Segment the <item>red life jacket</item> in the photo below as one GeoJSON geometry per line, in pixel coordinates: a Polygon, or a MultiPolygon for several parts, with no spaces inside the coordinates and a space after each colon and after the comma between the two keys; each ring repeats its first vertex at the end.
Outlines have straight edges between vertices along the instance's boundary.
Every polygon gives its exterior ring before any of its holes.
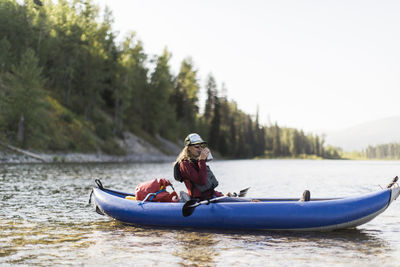
{"type": "Polygon", "coordinates": [[[172,187],[171,183],[168,179],[160,178],[138,184],[135,190],[135,194],[136,200],[142,200],[146,199],[147,201],[158,202],[179,202],[178,194],[174,191],[170,194],[166,189],[167,185],[172,187]]]}

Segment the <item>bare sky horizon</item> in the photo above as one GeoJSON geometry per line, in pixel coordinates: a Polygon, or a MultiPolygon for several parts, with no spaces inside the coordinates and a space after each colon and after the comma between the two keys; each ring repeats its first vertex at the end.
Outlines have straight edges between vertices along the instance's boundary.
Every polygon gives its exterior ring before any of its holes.
{"type": "Polygon", "coordinates": [[[220,90],[222,82],[226,85],[229,99],[236,101],[240,109],[250,114],[255,114],[258,105],[262,123],[276,122],[281,126],[294,127],[308,131],[335,130],[382,118],[400,115],[398,104],[400,97],[400,36],[398,32],[400,25],[400,1],[301,1],[291,0],[267,1],[221,0],[217,1],[157,0],[96,0],[100,7],[109,6],[115,19],[114,31],[120,31],[120,39],[129,31],[134,31],[143,43],[146,53],[159,56],[165,47],[172,53],[171,68],[176,75],[182,60],[191,56],[199,73],[199,82],[203,91],[206,77],[211,72],[216,79],[220,90]]]}

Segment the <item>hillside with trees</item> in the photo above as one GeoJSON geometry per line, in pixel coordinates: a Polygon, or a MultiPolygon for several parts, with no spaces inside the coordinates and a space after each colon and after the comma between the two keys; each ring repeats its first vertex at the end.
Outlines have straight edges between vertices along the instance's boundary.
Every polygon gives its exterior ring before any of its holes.
{"type": "Polygon", "coordinates": [[[361,156],[368,159],[374,159],[395,160],[399,160],[400,158],[400,144],[398,143],[391,143],[389,144],[384,144],[373,146],[369,146],[361,152],[361,156]]]}
{"type": "Polygon", "coordinates": [[[123,148],[117,146],[116,139],[122,138],[124,132],[132,132],[157,146],[157,135],[180,144],[189,132],[198,132],[208,141],[211,148],[228,158],[240,158],[311,155],[328,158],[340,158],[337,148],[324,147],[324,138],[291,128],[281,128],[277,125],[260,125],[258,113],[252,116],[241,111],[235,101],[228,99],[225,86],[218,87],[215,77],[211,73],[202,88],[193,60],[189,57],[181,62],[179,73],[175,75],[171,72],[170,60],[173,54],[165,48],[161,55],[149,55],[145,53],[143,45],[133,32],[117,43],[117,35],[112,28],[113,18],[110,9],[100,15],[99,8],[89,0],[29,1],[20,4],[14,0],[2,0],[0,4],[0,140],[18,147],[42,151],[73,151],[90,152],[99,150],[111,154],[124,154],[123,148]],[[207,95],[203,113],[200,107],[199,94],[203,87],[207,95]]]}

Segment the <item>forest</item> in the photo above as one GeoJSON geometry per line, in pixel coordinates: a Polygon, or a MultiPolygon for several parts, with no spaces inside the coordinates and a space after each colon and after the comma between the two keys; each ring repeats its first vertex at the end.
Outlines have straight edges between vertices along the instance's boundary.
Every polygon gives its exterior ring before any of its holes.
{"type": "Polygon", "coordinates": [[[121,138],[124,132],[132,132],[157,146],[157,135],[180,144],[188,133],[197,132],[207,140],[211,148],[227,158],[282,157],[297,157],[310,156],[322,158],[340,158],[340,151],[336,148],[324,145],[324,137],[306,133],[297,129],[281,127],[277,124],[263,125],[259,122],[258,110],[252,116],[240,110],[236,101],[228,99],[224,83],[220,86],[213,74],[209,74],[204,84],[200,84],[197,70],[193,59],[188,57],[181,62],[179,72],[175,75],[171,70],[170,62],[172,52],[165,49],[161,55],[146,55],[142,42],[133,31],[118,42],[118,33],[113,30],[113,15],[108,8],[101,15],[99,7],[89,0],[27,1],[21,3],[14,0],[1,0],[0,5],[0,140],[22,148],[43,151],[78,151],[85,152],[100,151],[111,154],[124,154],[123,149],[116,144],[116,138],[121,138]],[[200,104],[199,94],[205,92],[206,100],[200,104]]]}
{"type": "Polygon", "coordinates": [[[396,160],[400,160],[400,144],[398,143],[392,143],[388,144],[382,144],[374,146],[369,146],[361,152],[361,156],[368,159],[375,159],[396,160]]]}

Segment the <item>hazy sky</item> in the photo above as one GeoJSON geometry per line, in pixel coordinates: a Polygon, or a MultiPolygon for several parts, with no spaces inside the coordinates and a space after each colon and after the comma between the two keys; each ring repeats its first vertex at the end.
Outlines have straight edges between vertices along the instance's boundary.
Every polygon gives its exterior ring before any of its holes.
{"type": "Polygon", "coordinates": [[[121,38],[128,31],[135,31],[139,39],[143,42],[146,53],[159,56],[165,47],[173,54],[171,64],[174,74],[178,72],[181,61],[190,55],[199,71],[200,84],[204,93],[205,79],[209,73],[214,74],[220,89],[223,82],[227,86],[229,98],[235,100],[241,110],[254,115],[258,104],[262,122],[267,123],[269,117],[272,122],[277,121],[279,125],[300,128],[306,131],[341,129],[371,120],[400,115],[400,1],[363,1],[339,0],[325,1],[277,0],[273,1],[259,0],[96,0],[102,8],[106,4],[112,9],[115,20],[114,31],[120,31],[121,38]]]}

